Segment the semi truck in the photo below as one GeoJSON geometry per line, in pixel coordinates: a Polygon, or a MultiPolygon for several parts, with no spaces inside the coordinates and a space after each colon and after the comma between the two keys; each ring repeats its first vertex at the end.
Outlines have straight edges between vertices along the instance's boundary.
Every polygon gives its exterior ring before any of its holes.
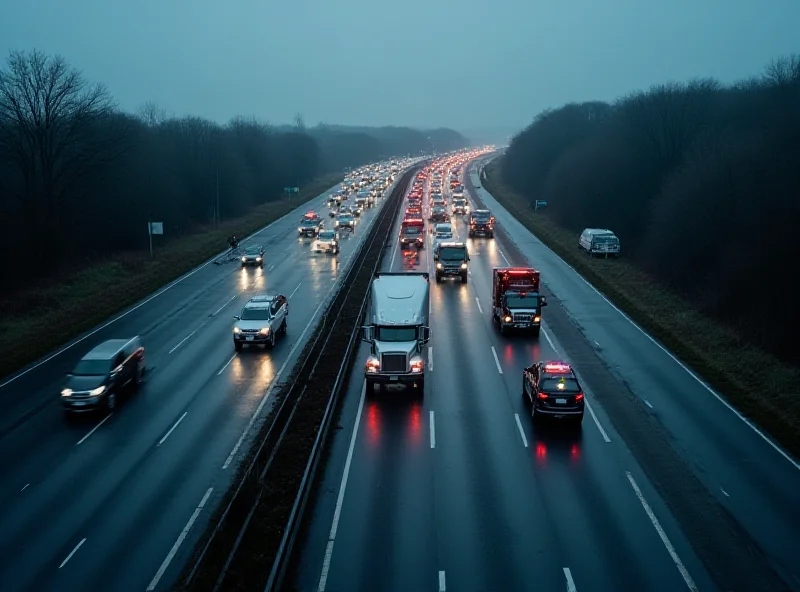
{"type": "Polygon", "coordinates": [[[370,353],[365,364],[366,393],[373,394],[377,384],[381,389],[386,385],[396,384],[414,388],[423,396],[426,367],[423,355],[423,348],[430,340],[429,315],[429,295],[430,281],[428,272],[375,272],[370,291],[370,304],[367,314],[367,323],[361,327],[362,340],[370,344],[370,353]]]}
{"type": "Polygon", "coordinates": [[[528,331],[538,337],[541,327],[542,308],[547,305],[546,297],[540,294],[540,272],[534,268],[511,267],[511,268],[493,268],[493,291],[492,300],[493,320],[498,323],[501,333],[505,334],[511,330],[519,330],[528,331]]]}

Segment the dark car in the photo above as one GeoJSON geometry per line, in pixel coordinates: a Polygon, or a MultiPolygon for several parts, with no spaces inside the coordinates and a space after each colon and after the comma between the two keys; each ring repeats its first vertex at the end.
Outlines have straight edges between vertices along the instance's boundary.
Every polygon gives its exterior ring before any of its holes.
{"type": "Polygon", "coordinates": [[[447,212],[446,207],[437,205],[432,208],[429,220],[434,223],[444,223],[449,221],[449,216],[447,212]]]}
{"type": "Polygon", "coordinates": [[[117,398],[126,387],[138,387],[143,380],[146,371],[145,360],[145,351],[138,337],[126,339],[112,339],[104,342],[87,353],[67,375],[66,382],[61,392],[61,400],[66,412],[81,412],[99,409],[114,410],[117,404],[117,398]]]}
{"type": "Polygon", "coordinates": [[[318,218],[305,217],[301,221],[298,227],[298,235],[301,237],[316,237],[319,232],[324,226],[322,220],[318,218]]]}
{"type": "Polygon", "coordinates": [[[495,219],[488,210],[474,210],[470,216],[470,226],[468,236],[472,238],[478,235],[482,235],[490,238],[494,238],[494,225],[495,219]]]}
{"type": "Polygon", "coordinates": [[[523,397],[531,403],[534,422],[545,416],[552,418],[568,420],[577,424],[581,423],[584,415],[585,401],[583,390],[571,366],[561,361],[541,361],[523,370],[523,397]]]}
{"type": "Polygon", "coordinates": [[[248,246],[244,251],[241,260],[241,266],[244,267],[250,265],[257,266],[263,268],[263,258],[265,251],[263,247],[259,245],[254,245],[252,246],[248,246]]]}

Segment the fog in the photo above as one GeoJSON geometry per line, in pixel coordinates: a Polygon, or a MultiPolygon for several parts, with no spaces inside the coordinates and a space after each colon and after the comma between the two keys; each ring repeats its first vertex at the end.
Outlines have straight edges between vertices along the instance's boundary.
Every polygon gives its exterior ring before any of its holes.
{"type": "Polygon", "coordinates": [[[795,52],[800,5],[796,0],[687,1],[622,0],[557,2],[526,0],[477,1],[411,0],[393,3],[362,0],[269,2],[250,0],[219,2],[192,0],[113,2],[94,0],[31,0],[24,2],[1,1],[0,47],[2,51],[39,49],[49,54],[61,54],[90,80],[105,83],[120,107],[131,112],[151,100],[176,117],[189,114],[223,122],[240,113],[275,123],[289,123],[298,112],[311,126],[319,122],[358,125],[448,126],[477,136],[498,130],[515,131],[528,124],[537,112],[569,101],[608,100],[655,83],[709,75],[727,83],[758,73],[773,58],[795,52]]]}

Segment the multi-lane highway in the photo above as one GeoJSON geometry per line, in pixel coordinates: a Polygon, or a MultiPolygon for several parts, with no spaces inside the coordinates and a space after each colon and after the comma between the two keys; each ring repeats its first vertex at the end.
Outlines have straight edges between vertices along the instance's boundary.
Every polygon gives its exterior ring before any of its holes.
{"type": "MultiPolygon", "coordinates": [[[[438,590],[470,591],[519,590],[587,591],[770,590],[800,589],[797,551],[800,547],[800,510],[796,503],[800,480],[797,464],[713,396],[697,379],[615,309],[527,231],[481,188],[477,194],[496,216],[500,229],[495,240],[466,238],[466,223],[457,220],[456,229],[471,251],[469,283],[431,283],[431,328],[425,398],[419,402],[400,391],[365,397],[362,366],[369,350],[361,347],[327,465],[293,575],[295,590],[324,592],[438,590]],[[533,361],[554,358],[572,361],[583,381],[589,406],[579,433],[531,425],[530,410],[521,397],[521,370],[533,361]],[[500,336],[490,319],[491,269],[532,263],[541,270],[549,302],[541,338],[500,336]]],[[[387,271],[410,268],[396,249],[383,266],[387,271]]],[[[429,246],[411,268],[433,271],[429,246]]]]}
{"type": "Polygon", "coordinates": [[[170,286],[21,374],[1,381],[0,396],[4,409],[0,426],[0,589],[77,591],[169,589],[229,480],[248,443],[269,408],[269,392],[310,333],[311,324],[378,211],[366,210],[353,235],[343,238],[339,256],[310,253],[310,239],[298,240],[297,225],[304,212],[312,208],[327,217],[327,192],[242,243],[265,245],[265,267],[241,269],[236,260],[219,266],[209,262],[170,286]],[[148,377],[141,391],[110,414],[66,420],[58,399],[64,375],[86,351],[106,339],[141,335],[148,362],[148,377]],[[273,350],[233,351],[232,319],[249,297],[262,292],[280,292],[289,298],[288,334],[273,350]]]}

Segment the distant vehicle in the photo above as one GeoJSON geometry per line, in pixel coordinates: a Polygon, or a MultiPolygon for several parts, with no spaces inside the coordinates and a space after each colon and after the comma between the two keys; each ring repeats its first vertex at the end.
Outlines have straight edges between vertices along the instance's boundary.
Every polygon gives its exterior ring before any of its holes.
{"type": "Polygon", "coordinates": [[[539,293],[540,283],[540,272],[532,268],[493,268],[493,275],[492,312],[494,321],[498,323],[501,333],[506,333],[510,330],[528,330],[538,337],[540,333],[542,308],[547,305],[546,297],[539,293]]]}
{"type": "Polygon", "coordinates": [[[618,257],[620,253],[620,243],[619,239],[611,230],[605,229],[586,228],[581,234],[579,240],[579,247],[592,256],[600,255],[618,257]]]}
{"type": "Polygon", "coordinates": [[[461,278],[461,283],[467,283],[468,279],[468,264],[470,260],[469,253],[466,244],[462,242],[441,242],[436,244],[434,251],[434,260],[436,263],[436,280],[439,284],[445,276],[453,276],[461,278]]]}
{"type": "Polygon", "coordinates": [[[583,421],[585,405],[585,396],[577,377],[570,365],[560,361],[540,361],[523,370],[522,393],[524,399],[532,404],[532,416],[535,422],[544,417],[567,420],[579,424],[583,421]]]}
{"type": "Polygon", "coordinates": [[[312,250],[316,252],[322,252],[335,254],[339,254],[340,246],[338,236],[336,232],[332,230],[324,230],[319,233],[312,246],[312,250]]]}
{"type": "Polygon", "coordinates": [[[324,226],[324,222],[322,218],[318,216],[315,212],[309,212],[302,218],[298,228],[298,234],[302,237],[315,237],[324,226]]]}
{"type": "Polygon", "coordinates": [[[399,239],[401,246],[415,246],[419,249],[424,248],[425,238],[425,224],[423,218],[417,218],[412,217],[402,220],[399,239]]]}
{"type": "Polygon", "coordinates": [[[346,230],[352,232],[354,231],[356,223],[354,215],[351,213],[340,213],[336,220],[335,225],[335,230],[346,230]]]}
{"type": "Polygon", "coordinates": [[[452,227],[450,223],[441,223],[436,225],[434,231],[434,239],[438,241],[442,240],[453,239],[453,231],[452,227]]]}
{"type": "Polygon", "coordinates": [[[138,336],[133,338],[108,340],[100,344],[87,353],[67,375],[66,381],[61,392],[61,402],[66,412],[83,412],[101,409],[112,411],[117,407],[117,398],[126,387],[138,388],[143,381],[146,372],[145,351],[138,336]]]}
{"type": "Polygon", "coordinates": [[[287,329],[288,301],[286,297],[280,294],[267,295],[254,296],[244,306],[239,315],[234,316],[233,338],[236,351],[241,351],[244,345],[263,345],[271,348],[275,346],[277,334],[285,334],[287,329]]]}
{"type": "Polygon", "coordinates": [[[369,315],[366,325],[362,329],[362,340],[370,344],[370,353],[365,364],[366,393],[373,394],[375,385],[399,384],[416,386],[420,395],[424,394],[425,364],[423,357],[423,347],[430,340],[429,317],[429,274],[422,272],[377,272],[372,282],[369,315]]]}
{"type": "Polygon", "coordinates": [[[265,251],[261,245],[251,245],[246,248],[241,258],[241,266],[244,267],[251,265],[263,268],[263,258],[265,251]]]}
{"type": "Polygon", "coordinates": [[[449,216],[445,207],[441,205],[436,205],[431,208],[431,214],[430,212],[429,220],[434,223],[444,223],[449,221],[449,216]]]}
{"type": "Polygon", "coordinates": [[[494,238],[494,227],[495,219],[488,210],[473,210],[470,216],[470,225],[468,237],[472,238],[478,235],[485,236],[489,238],[494,238]]]}
{"type": "Polygon", "coordinates": [[[452,211],[453,215],[465,215],[469,212],[469,208],[466,199],[462,198],[453,198],[452,211]]]}

